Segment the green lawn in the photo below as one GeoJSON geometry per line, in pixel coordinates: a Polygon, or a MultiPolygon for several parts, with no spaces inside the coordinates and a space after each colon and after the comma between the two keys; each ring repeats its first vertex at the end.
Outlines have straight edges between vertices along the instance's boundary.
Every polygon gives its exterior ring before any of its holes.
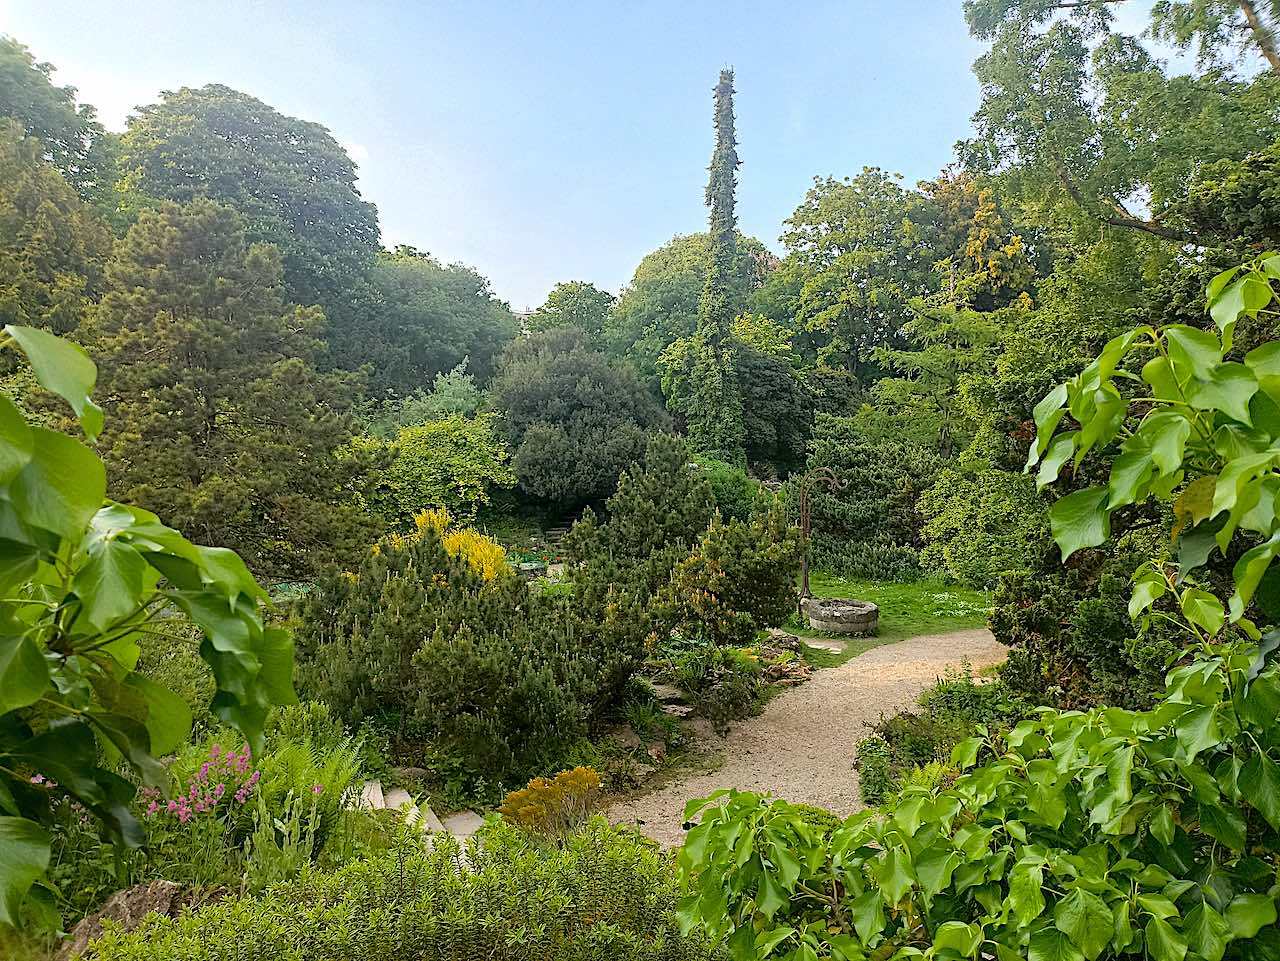
{"type": "MultiPolygon", "coordinates": [[[[913,637],[979,627],[986,624],[991,605],[990,594],[973,589],[931,581],[907,583],[869,581],[841,578],[819,572],[811,575],[809,584],[816,597],[843,597],[869,601],[878,605],[880,610],[879,632],[875,637],[850,639],[843,653],[835,653],[813,648],[806,648],[806,659],[816,667],[834,666],[876,646],[913,637]]],[[[828,636],[799,623],[794,615],[786,628],[801,638],[828,636]]]]}

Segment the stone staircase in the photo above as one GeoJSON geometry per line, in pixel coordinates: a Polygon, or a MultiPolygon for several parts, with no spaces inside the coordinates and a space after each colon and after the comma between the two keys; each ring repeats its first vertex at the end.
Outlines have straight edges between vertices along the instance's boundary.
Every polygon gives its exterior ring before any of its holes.
{"type": "Polygon", "coordinates": [[[364,783],[358,795],[353,798],[349,805],[351,809],[378,810],[388,810],[400,812],[406,824],[419,827],[424,834],[449,833],[463,843],[475,834],[484,823],[484,818],[475,812],[470,810],[450,815],[441,820],[425,802],[415,802],[409,792],[399,787],[384,791],[381,781],[372,780],[364,783]]]}

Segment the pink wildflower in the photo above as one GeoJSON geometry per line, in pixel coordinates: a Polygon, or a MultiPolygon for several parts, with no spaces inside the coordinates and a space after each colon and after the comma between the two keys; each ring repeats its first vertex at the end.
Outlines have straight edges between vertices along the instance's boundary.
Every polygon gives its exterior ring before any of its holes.
{"type": "Polygon", "coordinates": [[[324,789],[324,784],[315,784],[312,789],[313,793],[317,795],[323,793],[324,789]]]}

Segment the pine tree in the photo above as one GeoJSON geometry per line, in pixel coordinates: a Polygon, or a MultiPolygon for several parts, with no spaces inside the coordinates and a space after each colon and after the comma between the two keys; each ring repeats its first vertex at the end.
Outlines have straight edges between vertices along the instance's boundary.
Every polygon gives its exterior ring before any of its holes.
{"type": "Polygon", "coordinates": [[[706,202],[710,209],[711,263],[699,305],[698,326],[688,360],[691,384],[686,414],[690,444],[697,451],[734,464],[745,464],[743,407],[735,373],[731,333],[734,312],[730,284],[736,252],[735,189],[738,160],[733,108],[733,70],[722,70],[715,92],[716,145],[709,170],[706,202]]]}
{"type": "Polygon", "coordinates": [[[107,267],[108,290],[86,328],[86,342],[100,364],[100,394],[111,415],[99,445],[108,466],[111,495],[152,510],[211,545],[234,548],[256,571],[285,576],[308,573],[327,557],[345,554],[373,537],[366,518],[353,506],[352,487],[363,464],[340,453],[352,438],[351,406],[355,388],[348,375],[316,371],[324,316],[318,308],[289,306],[284,299],[281,255],[273,245],[248,243],[243,219],[230,208],[201,199],[184,206],[166,202],[142,215],[116,247],[107,267]]]}

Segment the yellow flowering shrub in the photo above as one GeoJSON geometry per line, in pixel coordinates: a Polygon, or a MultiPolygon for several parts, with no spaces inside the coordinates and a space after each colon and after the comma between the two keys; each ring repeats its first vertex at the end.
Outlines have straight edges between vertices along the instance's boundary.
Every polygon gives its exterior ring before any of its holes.
{"type": "Polygon", "coordinates": [[[601,779],[598,773],[590,767],[579,766],[571,770],[561,771],[553,779],[537,778],[530,781],[526,787],[508,794],[499,810],[504,820],[529,831],[555,839],[564,839],[586,822],[600,793],[601,779]]]}
{"type": "MultiPolygon", "coordinates": [[[[435,508],[416,513],[413,518],[415,530],[407,534],[392,533],[383,540],[394,549],[400,549],[421,539],[427,531],[432,531],[439,537],[444,548],[450,555],[466,560],[473,570],[487,581],[494,581],[506,568],[506,553],[504,548],[494,540],[469,527],[453,527],[454,519],[446,508],[435,508]]],[[[382,549],[380,544],[373,547],[375,555],[382,549]]]]}

